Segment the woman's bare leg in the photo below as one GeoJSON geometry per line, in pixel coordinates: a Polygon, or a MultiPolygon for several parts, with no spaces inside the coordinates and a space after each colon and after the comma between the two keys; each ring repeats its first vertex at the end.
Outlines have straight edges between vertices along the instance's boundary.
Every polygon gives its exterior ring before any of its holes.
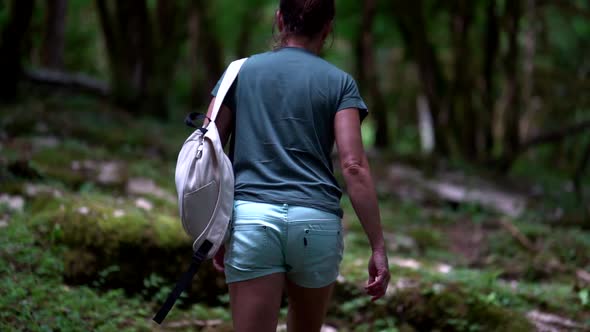
{"type": "Polygon", "coordinates": [[[283,291],[285,284],[285,273],[277,273],[266,276],[241,282],[229,283],[230,302],[234,328],[236,332],[275,332],[277,327],[278,319],[283,291]]]}
{"type": "Polygon", "coordinates": [[[287,324],[288,332],[319,332],[325,318],[332,292],[334,284],[321,288],[303,288],[288,280],[286,282],[289,307],[287,324]]]}

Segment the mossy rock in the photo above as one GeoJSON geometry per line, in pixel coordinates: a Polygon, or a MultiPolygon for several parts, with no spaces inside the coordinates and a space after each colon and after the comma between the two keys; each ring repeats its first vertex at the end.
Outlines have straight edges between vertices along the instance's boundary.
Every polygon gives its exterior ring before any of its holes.
{"type": "Polygon", "coordinates": [[[128,178],[128,167],[126,163],[121,161],[106,160],[107,155],[105,151],[97,148],[87,146],[77,141],[69,141],[56,147],[43,149],[33,154],[29,163],[33,169],[39,173],[43,178],[58,181],[76,189],[85,183],[94,183],[99,184],[104,187],[122,190],[128,178]]]}
{"type": "Polygon", "coordinates": [[[474,291],[470,291],[467,286],[457,283],[442,285],[416,281],[415,285],[397,290],[392,294],[377,302],[371,302],[369,297],[363,291],[361,286],[344,281],[336,283],[332,301],[328,314],[329,318],[337,325],[347,326],[362,322],[372,324],[385,320],[393,318],[398,327],[403,326],[406,331],[447,331],[451,332],[474,331],[499,331],[523,332],[534,331],[532,325],[521,313],[501,307],[497,304],[486,301],[484,296],[474,291]]]}
{"type": "MultiPolygon", "coordinates": [[[[183,231],[180,220],[174,216],[155,211],[146,211],[134,206],[132,201],[122,198],[114,198],[97,194],[78,196],[68,195],[58,199],[45,197],[38,197],[29,207],[33,214],[29,221],[37,235],[37,242],[64,245],[64,280],[71,284],[86,284],[109,288],[123,288],[127,291],[135,293],[157,293],[160,289],[151,289],[146,292],[145,281],[155,274],[163,279],[161,287],[172,287],[190,263],[192,255],[192,243],[183,231]]],[[[193,300],[205,300],[209,303],[216,301],[218,296],[224,292],[225,288],[222,275],[214,271],[210,263],[205,263],[201,268],[189,292],[189,303],[193,300]]]]}
{"type": "Polygon", "coordinates": [[[423,285],[415,288],[408,288],[398,291],[393,295],[388,303],[391,314],[395,315],[399,320],[414,327],[418,331],[499,331],[523,332],[534,331],[533,325],[521,314],[484,301],[474,293],[467,290],[457,284],[427,286],[423,285]]]}

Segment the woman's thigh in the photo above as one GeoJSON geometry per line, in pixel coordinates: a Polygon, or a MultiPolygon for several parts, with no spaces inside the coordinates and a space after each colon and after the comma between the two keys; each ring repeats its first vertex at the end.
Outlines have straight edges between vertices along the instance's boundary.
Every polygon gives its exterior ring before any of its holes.
{"type": "Polygon", "coordinates": [[[236,332],[275,332],[277,327],[278,318],[283,291],[285,284],[285,277],[284,273],[276,273],[267,276],[229,284],[230,302],[234,328],[236,332]]]}
{"type": "Polygon", "coordinates": [[[334,284],[334,283],[321,288],[308,288],[302,287],[291,281],[287,280],[286,284],[289,307],[287,324],[288,328],[288,332],[320,332],[329,304],[334,284]]]}

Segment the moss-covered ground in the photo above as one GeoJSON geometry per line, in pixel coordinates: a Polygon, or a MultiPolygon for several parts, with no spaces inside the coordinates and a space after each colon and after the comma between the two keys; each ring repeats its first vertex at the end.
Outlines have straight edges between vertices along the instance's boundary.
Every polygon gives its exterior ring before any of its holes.
{"type": "MultiPolygon", "coordinates": [[[[138,119],[99,103],[81,98],[42,97],[0,109],[0,331],[121,331],[166,330],[231,331],[228,300],[222,278],[208,266],[203,268],[190,291],[172,311],[164,327],[158,327],[149,320],[190,260],[190,240],[185,237],[177,215],[173,177],[176,154],[190,130],[182,125],[182,116],[165,123],[142,117],[138,119]]],[[[397,200],[383,192],[379,197],[391,262],[392,282],[386,298],[373,303],[360,290],[367,277],[367,260],[370,254],[365,236],[348,200],[343,198],[346,249],[341,273],[327,323],[341,331],[536,331],[526,315],[534,310],[573,320],[579,325],[569,330],[580,331],[590,329],[590,282],[582,277],[590,272],[590,231],[588,227],[556,224],[547,214],[548,206],[563,206],[566,214],[581,216],[571,197],[555,195],[539,198],[535,205],[521,217],[508,220],[534,245],[533,250],[525,247],[499,222],[507,218],[473,206],[425,206],[397,200]]],[[[538,172],[526,181],[537,181],[542,186],[553,186],[556,180],[547,181],[546,173],[538,172]]],[[[515,171],[518,175],[525,166],[519,164],[515,171]]]]}

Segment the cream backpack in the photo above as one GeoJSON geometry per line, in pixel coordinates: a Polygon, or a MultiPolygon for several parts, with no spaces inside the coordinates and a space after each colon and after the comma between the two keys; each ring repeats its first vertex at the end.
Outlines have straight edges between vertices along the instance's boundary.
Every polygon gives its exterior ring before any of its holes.
{"type": "MultiPolygon", "coordinates": [[[[234,193],[234,176],[231,162],[224,152],[219,133],[215,121],[223,101],[246,59],[240,59],[231,63],[227,69],[218,90],[210,120],[206,127],[197,129],[186,139],[178,156],[176,167],[175,179],[178,196],[180,215],[185,232],[194,240],[193,245],[194,255],[189,269],[183,275],[153,320],[160,324],[184,289],[188,287],[202,261],[212,258],[223,243],[232,213],[234,193]]],[[[191,113],[184,122],[193,127],[197,127],[193,122],[200,117],[195,113],[191,113]]]]}

